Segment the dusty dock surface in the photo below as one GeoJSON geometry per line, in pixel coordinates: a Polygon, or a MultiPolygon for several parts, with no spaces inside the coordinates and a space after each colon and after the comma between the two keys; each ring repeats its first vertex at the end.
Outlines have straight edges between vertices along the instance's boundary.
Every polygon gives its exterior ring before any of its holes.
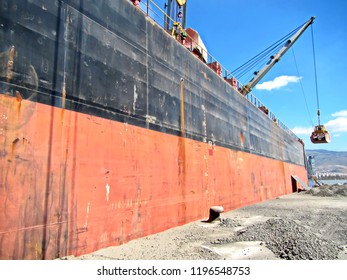
{"type": "Polygon", "coordinates": [[[68,257],[64,259],[123,260],[132,260],[136,259],[147,260],[211,260],[226,259],[249,260],[302,259],[329,260],[338,259],[347,260],[347,184],[343,185],[325,186],[316,187],[308,191],[282,196],[274,199],[221,214],[221,219],[210,223],[198,221],[179,227],[132,241],[123,245],[102,249],[87,255],[76,257],[68,257]]]}

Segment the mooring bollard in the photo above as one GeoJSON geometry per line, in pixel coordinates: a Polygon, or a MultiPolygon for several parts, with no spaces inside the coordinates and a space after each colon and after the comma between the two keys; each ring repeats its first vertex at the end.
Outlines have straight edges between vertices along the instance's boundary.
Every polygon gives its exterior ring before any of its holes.
{"type": "Polygon", "coordinates": [[[210,213],[209,218],[207,222],[212,222],[219,218],[220,218],[220,213],[224,212],[224,210],[223,206],[212,206],[210,209],[210,213]]]}

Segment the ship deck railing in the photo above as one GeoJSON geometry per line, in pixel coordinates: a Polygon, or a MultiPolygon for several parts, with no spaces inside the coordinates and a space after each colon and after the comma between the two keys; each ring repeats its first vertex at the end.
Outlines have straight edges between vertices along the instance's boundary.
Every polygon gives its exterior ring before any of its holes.
{"type": "MultiPolygon", "coordinates": [[[[170,25],[173,26],[175,22],[171,17],[152,0],[142,0],[139,7],[146,16],[152,19],[152,21],[165,30],[165,22],[170,21],[170,25]]],[[[274,123],[290,135],[295,139],[302,141],[299,137],[292,132],[287,126],[276,117],[274,113],[269,110],[256,96],[251,93],[244,96],[252,105],[260,109],[265,108],[267,109],[266,114],[274,123]]],[[[234,78],[229,70],[228,70],[215,58],[206,50],[205,46],[200,45],[200,49],[207,53],[201,53],[201,57],[207,57],[206,61],[202,60],[208,65],[212,65],[216,62],[220,67],[220,73],[217,74],[223,79],[227,78],[229,79],[234,78]]],[[[236,90],[241,89],[245,86],[236,79],[236,90]]],[[[187,34],[189,38],[195,45],[199,46],[199,42],[197,42],[187,34]]]]}

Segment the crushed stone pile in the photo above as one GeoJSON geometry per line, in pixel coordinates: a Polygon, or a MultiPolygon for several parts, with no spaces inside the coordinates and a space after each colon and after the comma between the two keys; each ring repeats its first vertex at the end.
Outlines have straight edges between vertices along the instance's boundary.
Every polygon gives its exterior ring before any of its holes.
{"type": "Polygon", "coordinates": [[[340,184],[335,184],[333,185],[324,185],[316,187],[314,187],[311,189],[305,192],[305,194],[310,194],[314,196],[328,197],[341,196],[347,196],[347,184],[339,185],[340,184]]]}
{"type": "Polygon", "coordinates": [[[264,223],[250,226],[244,229],[237,231],[233,238],[227,238],[223,240],[219,239],[216,243],[226,243],[240,241],[263,241],[268,248],[278,257],[282,259],[295,260],[329,260],[336,259],[341,249],[338,245],[331,241],[318,236],[293,220],[289,219],[283,219],[271,218],[264,223]]]}
{"type": "Polygon", "coordinates": [[[233,228],[241,225],[239,221],[234,219],[228,218],[222,218],[219,225],[220,227],[229,228],[233,228]]]}

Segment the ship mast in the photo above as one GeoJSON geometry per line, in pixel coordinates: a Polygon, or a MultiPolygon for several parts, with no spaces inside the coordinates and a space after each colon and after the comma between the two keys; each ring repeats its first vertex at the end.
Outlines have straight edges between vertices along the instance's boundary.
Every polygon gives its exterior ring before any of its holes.
{"type": "Polygon", "coordinates": [[[314,15],[288,40],[286,42],[283,46],[279,51],[278,53],[273,56],[270,57],[270,61],[260,70],[256,72],[255,71],[255,75],[249,83],[240,90],[240,93],[245,96],[246,95],[251,92],[253,88],[268,72],[280,59],[296,41],[313,22],[315,18],[314,15]]]}

